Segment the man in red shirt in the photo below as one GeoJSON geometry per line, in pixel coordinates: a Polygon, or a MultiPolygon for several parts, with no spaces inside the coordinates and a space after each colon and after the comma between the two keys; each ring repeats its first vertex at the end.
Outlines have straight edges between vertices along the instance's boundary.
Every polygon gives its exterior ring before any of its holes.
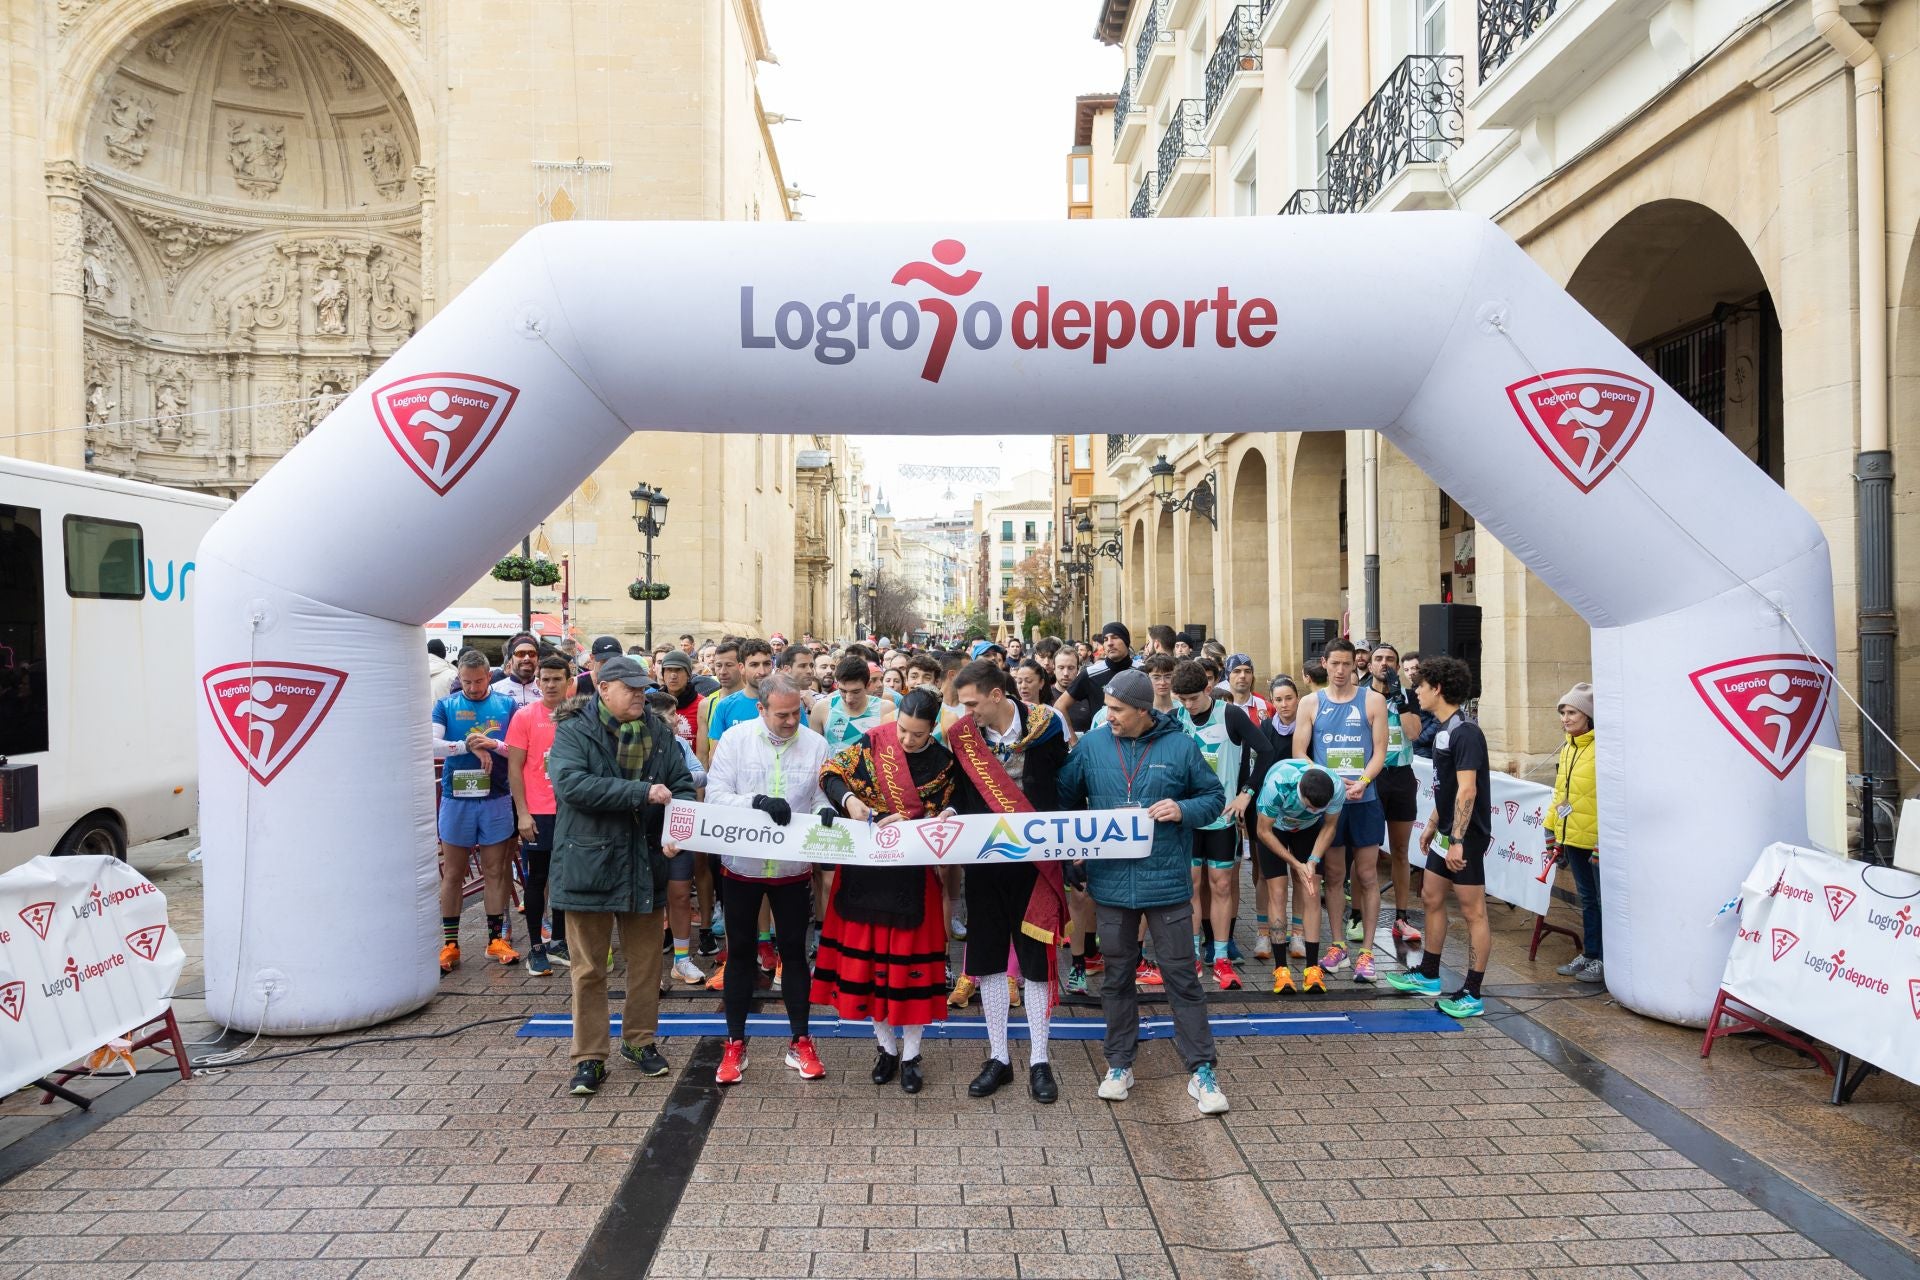
{"type": "Polygon", "coordinates": [[[522,905],[530,942],[524,965],[530,974],[549,976],[552,963],[571,966],[566,944],[564,912],[553,911],[551,942],[543,942],[543,921],[557,808],[556,797],[546,772],[547,756],[556,735],[553,714],[570,698],[573,682],[568,662],[556,653],[539,661],[534,680],[541,700],[525,706],[510,720],[506,734],[509,782],[525,866],[522,905]]]}

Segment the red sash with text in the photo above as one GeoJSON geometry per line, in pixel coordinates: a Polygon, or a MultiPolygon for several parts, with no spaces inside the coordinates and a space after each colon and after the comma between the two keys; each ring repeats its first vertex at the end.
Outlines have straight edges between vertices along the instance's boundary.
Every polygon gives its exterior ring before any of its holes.
{"type": "Polygon", "coordinates": [[[905,819],[916,820],[926,816],[924,801],[913,781],[904,748],[900,742],[897,725],[890,721],[877,725],[867,733],[873,761],[875,789],[883,803],[883,811],[900,814],[905,819]]]}

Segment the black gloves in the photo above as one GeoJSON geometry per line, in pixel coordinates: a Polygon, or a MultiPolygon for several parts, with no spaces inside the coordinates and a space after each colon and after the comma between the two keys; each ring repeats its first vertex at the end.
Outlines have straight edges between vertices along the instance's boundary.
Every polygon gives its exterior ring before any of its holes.
{"type": "Polygon", "coordinates": [[[1063,881],[1066,887],[1078,891],[1084,891],[1087,884],[1087,875],[1084,863],[1069,862],[1063,865],[1062,872],[1063,881]]]}
{"type": "Polygon", "coordinates": [[[816,816],[824,826],[831,827],[835,819],[839,816],[831,806],[823,806],[817,811],[816,816]]]}
{"type": "Polygon", "coordinates": [[[785,798],[755,795],[752,802],[752,807],[765,813],[778,825],[784,827],[791,823],[792,811],[789,803],[785,798]]]}

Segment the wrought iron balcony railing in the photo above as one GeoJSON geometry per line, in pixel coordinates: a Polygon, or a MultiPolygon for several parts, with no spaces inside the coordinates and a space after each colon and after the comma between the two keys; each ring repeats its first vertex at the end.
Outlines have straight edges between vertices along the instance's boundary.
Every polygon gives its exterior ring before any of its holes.
{"type": "Polygon", "coordinates": [[[1262,4],[1241,4],[1234,8],[1209,59],[1205,76],[1205,117],[1211,122],[1234,77],[1243,72],[1261,70],[1263,63],[1263,50],[1259,36],[1261,22],[1266,6],[1262,4]]]}
{"type": "Polygon", "coordinates": [[[1135,218],[1153,217],[1154,211],[1156,174],[1152,169],[1144,173],[1129,212],[1129,216],[1135,218]]]}
{"type": "Polygon", "coordinates": [[[1209,154],[1204,135],[1205,124],[1204,103],[1201,99],[1182,99],[1175,106],[1167,128],[1161,139],[1157,160],[1158,190],[1164,193],[1175,168],[1180,160],[1188,158],[1203,159],[1209,154]]]}
{"type": "Polygon", "coordinates": [[[1129,69],[1123,78],[1122,87],[1117,96],[1114,120],[1114,138],[1117,145],[1130,114],[1141,109],[1133,98],[1136,81],[1134,73],[1129,69]]]}
{"type": "Polygon", "coordinates": [[[1503,64],[1556,12],[1559,0],[1478,0],[1478,58],[1479,74],[1482,81],[1503,64]]]}
{"type": "Polygon", "coordinates": [[[1298,214],[1311,214],[1327,212],[1327,194],[1324,189],[1314,188],[1303,188],[1295,191],[1279,212],[1281,215],[1298,214]]]}
{"type": "Polygon", "coordinates": [[[1126,450],[1134,440],[1138,438],[1137,434],[1111,434],[1107,434],[1107,464],[1110,472],[1117,466],[1126,450]]]}
{"type": "Polygon", "coordinates": [[[1409,164],[1438,162],[1464,138],[1464,68],[1459,55],[1411,55],[1399,64],[1330,149],[1327,159],[1327,212],[1360,212],[1409,164]]]}
{"type": "Polygon", "coordinates": [[[1136,43],[1135,54],[1135,74],[1137,82],[1144,82],[1147,64],[1155,44],[1163,41],[1171,43],[1176,34],[1165,25],[1171,0],[1150,0],[1147,15],[1136,43]]]}

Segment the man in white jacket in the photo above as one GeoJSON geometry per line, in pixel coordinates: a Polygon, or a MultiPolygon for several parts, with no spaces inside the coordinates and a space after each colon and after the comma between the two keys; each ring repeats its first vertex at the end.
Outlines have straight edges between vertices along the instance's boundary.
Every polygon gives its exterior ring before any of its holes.
{"type": "MultiPolygon", "coordinates": [[[[738,1083],[746,1066],[745,1033],[760,944],[768,940],[757,934],[762,901],[770,907],[783,979],[782,988],[792,1040],[784,1061],[806,1080],[823,1078],[825,1073],[808,1033],[810,994],[806,948],[812,866],[807,862],[773,859],[743,841],[742,852],[724,855],[719,890],[728,943],[723,992],[729,1034],[715,1080],[722,1085],[738,1083]]],[[[786,826],[794,813],[810,814],[822,805],[818,777],[829,753],[824,737],[804,725],[801,692],[783,676],[773,676],[760,682],[760,717],[740,723],[715,743],[708,769],[705,803],[762,810],[779,826],[786,826]]]]}

